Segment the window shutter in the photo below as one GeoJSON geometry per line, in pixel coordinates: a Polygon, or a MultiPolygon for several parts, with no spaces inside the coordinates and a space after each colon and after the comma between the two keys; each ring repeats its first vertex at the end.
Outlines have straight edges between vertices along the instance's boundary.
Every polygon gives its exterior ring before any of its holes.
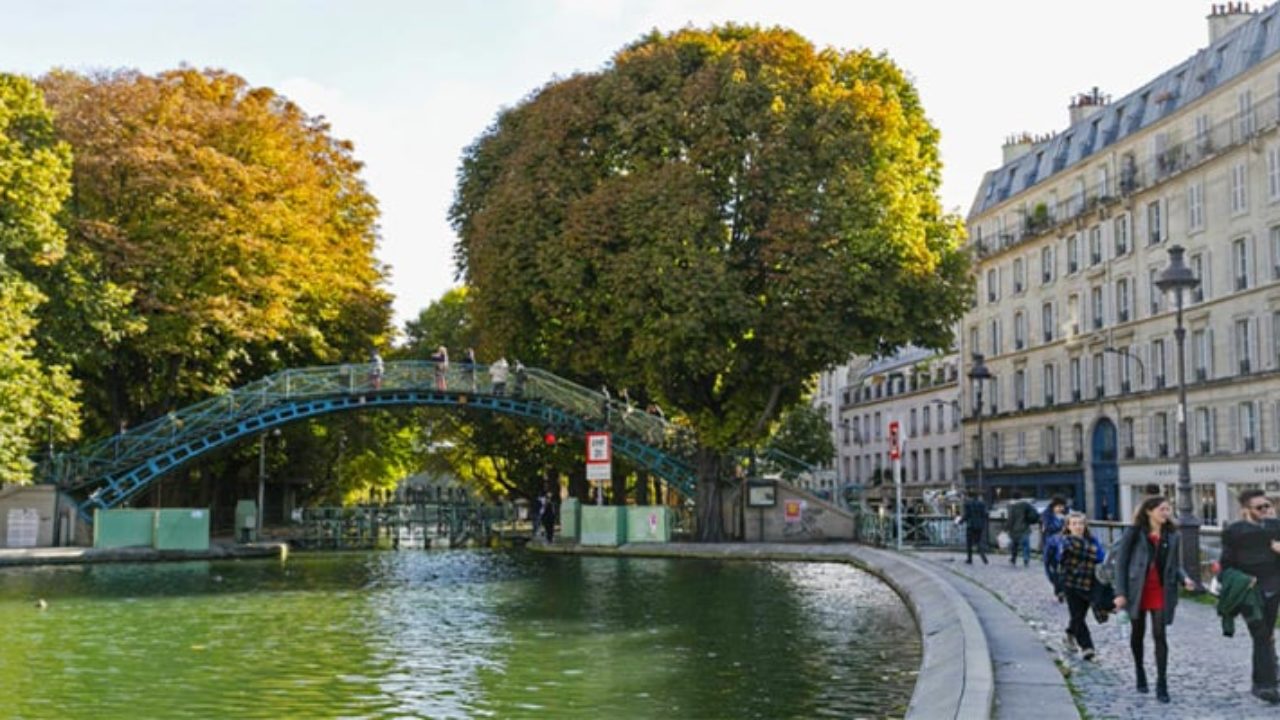
{"type": "Polygon", "coordinates": [[[1217,444],[1218,424],[1218,413],[1217,408],[1212,408],[1210,411],[1210,435],[1209,439],[1210,447],[1210,452],[1213,453],[1217,451],[1218,443],[1217,444]]]}
{"type": "Polygon", "coordinates": [[[1207,378],[1211,379],[1215,377],[1215,346],[1212,328],[1206,328],[1207,358],[1206,367],[1207,365],[1207,378]]]}
{"type": "Polygon", "coordinates": [[[1261,369],[1259,349],[1260,331],[1260,324],[1257,318],[1250,318],[1249,323],[1251,330],[1248,349],[1250,364],[1255,371],[1261,369]]]}
{"type": "Polygon", "coordinates": [[[1148,457],[1157,457],[1158,451],[1158,445],[1156,437],[1156,418],[1154,414],[1148,418],[1148,444],[1149,446],[1148,457]]]}

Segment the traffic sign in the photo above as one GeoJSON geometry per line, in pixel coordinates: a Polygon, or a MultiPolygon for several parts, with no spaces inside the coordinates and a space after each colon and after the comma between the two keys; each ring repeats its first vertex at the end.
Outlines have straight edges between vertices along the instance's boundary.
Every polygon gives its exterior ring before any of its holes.
{"type": "Polygon", "coordinates": [[[895,420],[888,423],[889,455],[890,459],[897,460],[901,458],[900,435],[900,422],[895,420]]]}

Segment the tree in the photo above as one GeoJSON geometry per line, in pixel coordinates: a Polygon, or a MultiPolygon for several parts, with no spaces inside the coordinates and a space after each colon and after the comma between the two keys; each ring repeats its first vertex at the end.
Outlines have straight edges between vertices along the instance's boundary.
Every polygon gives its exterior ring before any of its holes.
{"type": "Polygon", "coordinates": [[[831,427],[825,413],[807,402],[800,402],[783,413],[775,432],[768,442],[768,446],[812,465],[822,465],[828,463],[834,458],[836,450],[831,433],[831,427]]]}
{"type": "Polygon", "coordinates": [[[381,267],[373,257],[377,236],[377,205],[366,189],[351,144],[331,136],[327,125],[267,88],[255,88],[229,72],[183,69],[152,75],[126,71],[85,76],[59,70],[39,81],[56,115],[56,134],[74,150],[74,191],[68,206],[67,223],[72,275],[87,281],[90,292],[51,273],[43,288],[53,299],[47,319],[57,357],[71,364],[85,387],[87,424],[98,434],[142,421],[284,367],[365,356],[388,333],[390,310],[381,267]]]}
{"type": "Polygon", "coordinates": [[[501,116],[465,153],[451,216],[459,237],[454,254],[470,288],[476,323],[489,345],[507,348],[574,377],[605,376],[615,385],[630,386],[687,415],[699,438],[699,536],[708,540],[722,535],[719,497],[725,449],[760,442],[779,412],[798,401],[807,377],[854,354],[884,352],[906,343],[946,347],[968,291],[967,259],[959,248],[962,223],[940,211],[937,137],[908,78],[885,56],[862,51],[819,50],[790,30],[727,26],[646,36],[617,53],[604,70],[552,82],[501,116]]]}
{"type": "Polygon", "coordinates": [[[0,484],[30,481],[33,453],[50,442],[74,439],[78,434],[76,385],[64,366],[44,364],[39,356],[36,312],[45,299],[30,277],[62,260],[65,249],[65,236],[55,219],[70,191],[70,150],[54,136],[52,116],[36,86],[26,78],[0,73],[0,484]]]}

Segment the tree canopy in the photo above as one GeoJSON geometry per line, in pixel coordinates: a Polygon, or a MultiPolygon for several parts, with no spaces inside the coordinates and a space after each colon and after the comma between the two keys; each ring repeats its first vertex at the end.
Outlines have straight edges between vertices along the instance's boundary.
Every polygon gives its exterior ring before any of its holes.
{"type": "MultiPolygon", "coordinates": [[[[864,51],[821,50],[789,30],[731,25],[648,35],[619,51],[602,71],[555,80],[500,116],[465,152],[452,212],[459,269],[469,285],[476,324],[486,343],[577,377],[603,376],[686,413],[705,447],[720,449],[762,441],[777,413],[798,401],[809,376],[856,353],[875,353],[908,343],[945,347],[965,302],[968,281],[961,222],[940,210],[938,138],[910,81],[889,58],[864,51]]],[[[715,493],[716,462],[703,458],[701,487],[715,493]]],[[[701,515],[699,534],[717,535],[719,519],[701,515]]],[[[700,511],[710,513],[715,497],[703,496],[700,511]]]]}
{"type": "Polygon", "coordinates": [[[67,206],[68,266],[64,274],[50,273],[43,286],[51,298],[46,319],[56,358],[70,364],[86,388],[86,419],[96,433],[113,431],[286,366],[364,357],[387,333],[390,311],[381,267],[373,256],[377,235],[377,205],[364,184],[351,144],[333,137],[323,119],[309,116],[282,96],[223,71],[183,69],[149,75],[130,70],[86,76],[59,70],[39,81],[56,115],[56,133],[74,152],[73,194],[67,206]]]}
{"type": "Polygon", "coordinates": [[[70,190],[71,160],[69,148],[55,137],[52,117],[38,89],[29,79],[0,73],[0,483],[25,482],[30,478],[33,452],[49,443],[75,438],[78,432],[77,386],[64,366],[45,365],[39,357],[36,313],[46,298],[32,281],[33,276],[60,262],[65,252],[65,236],[56,219],[70,190]]]}

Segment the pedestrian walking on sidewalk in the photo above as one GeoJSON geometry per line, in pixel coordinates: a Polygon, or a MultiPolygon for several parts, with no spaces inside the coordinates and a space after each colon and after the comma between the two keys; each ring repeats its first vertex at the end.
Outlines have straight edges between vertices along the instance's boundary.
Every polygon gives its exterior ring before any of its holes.
{"type": "Polygon", "coordinates": [[[1280,527],[1273,502],[1259,489],[1248,489],[1239,494],[1242,519],[1231,524],[1223,531],[1220,564],[1223,571],[1235,569],[1254,579],[1250,592],[1257,592],[1261,602],[1261,617],[1254,617],[1247,625],[1253,642],[1252,661],[1252,694],[1270,704],[1280,704],[1280,695],[1277,691],[1277,666],[1274,634],[1280,597],[1280,527]]]}
{"type": "Polygon", "coordinates": [[[1029,566],[1030,552],[1030,532],[1032,527],[1040,521],[1039,515],[1031,503],[1021,499],[1021,494],[1015,491],[1012,497],[1015,502],[1008,508],[1008,533],[1010,538],[1011,552],[1010,561],[1015,567],[1020,550],[1024,561],[1024,567],[1029,566]]]}
{"type": "Polygon", "coordinates": [[[975,493],[971,492],[963,507],[962,515],[957,522],[966,526],[966,564],[972,564],[975,545],[984,564],[988,564],[985,537],[988,520],[987,506],[981,497],[975,493]]]}
{"type": "Polygon", "coordinates": [[[1069,649],[1080,649],[1085,660],[1092,661],[1095,657],[1095,649],[1086,619],[1092,604],[1092,598],[1096,582],[1095,567],[1105,559],[1105,551],[1100,543],[1088,529],[1085,514],[1071,511],[1066,518],[1066,529],[1058,541],[1052,545],[1048,562],[1056,596],[1060,603],[1065,601],[1068,607],[1070,620],[1066,632],[1066,644],[1069,649]]]}
{"type": "Polygon", "coordinates": [[[1046,577],[1052,582],[1052,578],[1050,574],[1048,561],[1051,549],[1050,545],[1058,541],[1062,532],[1065,528],[1065,520],[1068,509],[1067,501],[1060,496],[1054,496],[1040,518],[1041,534],[1041,553],[1046,577]]]}
{"type": "Polygon", "coordinates": [[[1116,553],[1115,574],[1115,608],[1128,611],[1132,624],[1130,644],[1135,664],[1137,692],[1148,693],[1148,684],[1143,659],[1146,623],[1150,619],[1157,667],[1156,698],[1163,703],[1170,702],[1167,681],[1168,648],[1166,634],[1167,626],[1172,624],[1178,599],[1178,585],[1182,584],[1192,591],[1196,586],[1185,574],[1180,564],[1180,537],[1171,518],[1172,509],[1168,500],[1160,495],[1145,499],[1135,513],[1132,526],[1126,529],[1116,553]]]}

